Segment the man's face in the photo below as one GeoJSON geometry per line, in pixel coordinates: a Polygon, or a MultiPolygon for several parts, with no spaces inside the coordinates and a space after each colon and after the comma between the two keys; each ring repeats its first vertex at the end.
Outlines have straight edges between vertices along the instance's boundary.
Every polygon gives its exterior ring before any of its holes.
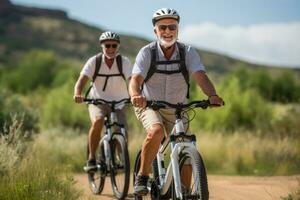
{"type": "Polygon", "coordinates": [[[107,41],[103,41],[101,45],[102,46],[103,54],[110,59],[116,58],[115,57],[118,52],[119,47],[119,43],[117,41],[113,40],[105,40],[107,41]]]}
{"type": "Polygon", "coordinates": [[[160,20],[155,24],[154,31],[162,45],[166,47],[168,47],[172,45],[176,42],[178,31],[178,24],[177,20],[173,19],[169,18],[171,19],[166,18],[168,19],[162,19],[160,20]]]}

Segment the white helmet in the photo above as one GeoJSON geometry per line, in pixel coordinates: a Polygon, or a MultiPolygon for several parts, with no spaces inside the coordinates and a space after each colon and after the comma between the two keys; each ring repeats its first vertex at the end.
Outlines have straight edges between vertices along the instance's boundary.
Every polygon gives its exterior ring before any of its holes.
{"type": "Polygon", "coordinates": [[[102,41],[110,40],[114,40],[118,42],[119,44],[120,42],[120,38],[118,34],[110,31],[106,31],[108,32],[103,32],[99,38],[100,43],[104,42],[102,41]]]}
{"type": "Polygon", "coordinates": [[[152,22],[154,26],[155,24],[155,23],[161,19],[168,18],[172,18],[177,20],[179,24],[180,18],[180,17],[178,13],[175,9],[169,8],[162,8],[158,10],[153,14],[152,22]]]}

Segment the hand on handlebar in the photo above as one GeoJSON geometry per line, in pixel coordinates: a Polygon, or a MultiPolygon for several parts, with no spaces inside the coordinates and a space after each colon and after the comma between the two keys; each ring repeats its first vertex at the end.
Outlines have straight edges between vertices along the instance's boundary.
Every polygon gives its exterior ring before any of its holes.
{"type": "Polygon", "coordinates": [[[134,107],[143,108],[145,108],[147,104],[146,99],[144,96],[140,95],[135,95],[131,97],[131,102],[134,107]]]}
{"type": "Polygon", "coordinates": [[[77,103],[82,103],[84,100],[84,96],[80,95],[74,95],[73,98],[76,104],[77,103]]]}
{"type": "Polygon", "coordinates": [[[216,107],[225,105],[225,103],[222,98],[217,95],[213,95],[209,97],[210,106],[212,107],[216,107]]]}

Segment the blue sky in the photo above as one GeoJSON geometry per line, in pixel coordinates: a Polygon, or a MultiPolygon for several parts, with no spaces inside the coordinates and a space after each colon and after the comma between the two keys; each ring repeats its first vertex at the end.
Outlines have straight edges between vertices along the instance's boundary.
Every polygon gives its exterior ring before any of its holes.
{"type": "Polygon", "coordinates": [[[137,0],[119,1],[87,0],[83,1],[61,0],[14,0],[11,2],[19,4],[49,8],[57,8],[65,10],[70,17],[89,24],[94,25],[105,30],[112,30],[124,34],[128,34],[153,39],[155,38],[152,27],[151,20],[154,11],[163,7],[170,7],[176,9],[181,16],[179,40],[189,43],[194,46],[226,54],[238,58],[252,62],[266,64],[294,66],[300,67],[300,1],[296,0],[212,0],[157,0],[145,1],[137,0]]]}

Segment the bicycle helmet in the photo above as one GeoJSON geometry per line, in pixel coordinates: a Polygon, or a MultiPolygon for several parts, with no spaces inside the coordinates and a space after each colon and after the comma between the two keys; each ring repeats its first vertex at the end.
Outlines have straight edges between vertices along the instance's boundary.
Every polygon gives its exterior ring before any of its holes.
{"type": "Polygon", "coordinates": [[[120,38],[118,34],[114,32],[108,31],[107,32],[103,32],[99,38],[100,43],[104,42],[102,41],[110,40],[114,40],[118,42],[119,44],[120,42],[120,38]]]}
{"type": "Polygon", "coordinates": [[[171,8],[162,8],[158,10],[153,14],[152,21],[153,25],[155,25],[155,23],[161,19],[168,18],[172,18],[177,20],[179,24],[180,18],[180,17],[177,11],[171,8]]]}

